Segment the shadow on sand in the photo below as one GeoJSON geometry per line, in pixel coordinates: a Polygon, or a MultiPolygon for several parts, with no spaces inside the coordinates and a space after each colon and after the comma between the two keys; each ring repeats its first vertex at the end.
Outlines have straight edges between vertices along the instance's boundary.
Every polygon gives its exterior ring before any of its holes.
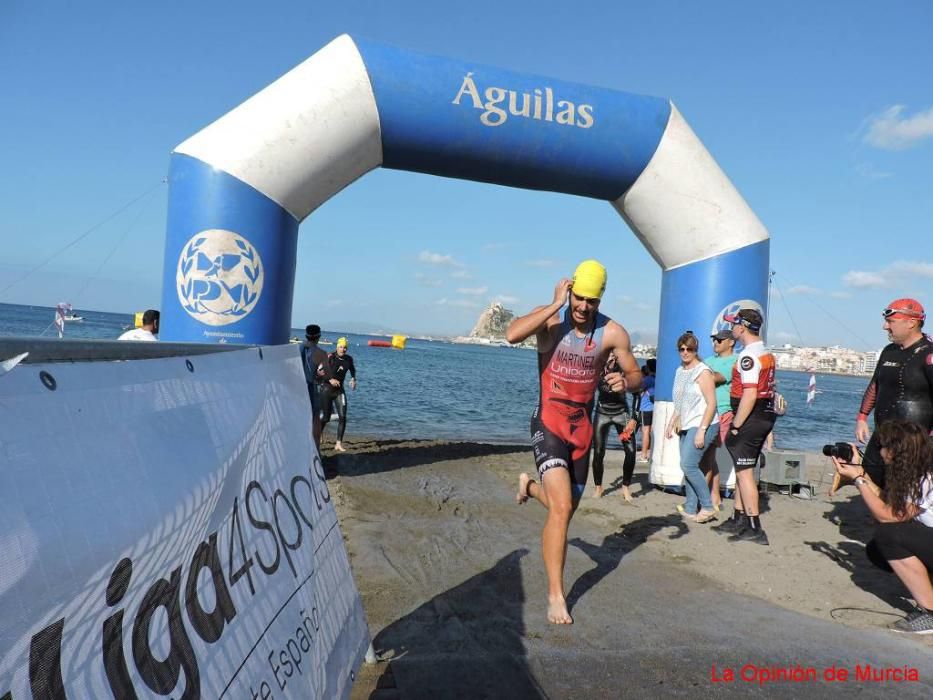
{"type": "Polygon", "coordinates": [[[326,478],[332,478],[338,474],[346,476],[359,476],[430,464],[442,461],[479,458],[530,451],[527,445],[490,444],[473,442],[452,442],[431,440],[358,439],[348,442],[350,449],[344,453],[334,453],[331,446],[325,445],[321,449],[326,478]]]}
{"type": "Polygon", "coordinates": [[[568,608],[571,612],[575,604],[589,591],[619,566],[623,557],[647,541],[649,537],[667,528],[675,528],[674,532],[669,535],[669,539],[678,539],[689,532],[687,525],[680,516],[674,514],[666,516],[651,516],[639,519],[625,525],[619,530],[606,536],[600,545],[594,545],[577,538],[570,539],[569,544],[579,549],[593,561],[596,566],[583,574],[575,581],[567,595],[568,608]]]}
{"type": "MultiPolygon", "coordinates": [[[[379,658],[390,662],[376,685],[380,689],[396,688],[400,696],[407,698],[541,698],[545,695],[530,672],[523,640],[526,630],[523,618],[525,594],[520,565],[529,550],[520,548],[501,558],[492,568],[433,598],[382,630],[372,642],[379,658]]],[[[381,697],[378,689],[371,697],[381,697]]]]}
{"type": "Polygon", "coordinates": [[[836,545],[823,541],[803,541],[811,549],[828,557],[850,574],[853,585],[879,598],[892,607],[909,612],[913,608],[907,600],[909,595],[901,582],[893,573],[884,571],[875,566],[868,558],[865,551],[865,546],[873,536],[876,524],[869,514],[860,497],[855,496],[846,501],[835,502],[831,510],[822,517],[837,525],[844,540],[836,545]]]}

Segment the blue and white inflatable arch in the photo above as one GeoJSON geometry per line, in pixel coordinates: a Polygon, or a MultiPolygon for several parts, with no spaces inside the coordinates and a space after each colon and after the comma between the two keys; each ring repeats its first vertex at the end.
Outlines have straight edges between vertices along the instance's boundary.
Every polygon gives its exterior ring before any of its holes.
{"type": "MultiPolygon", "coordinates": [[[[765,308],[769,252],[767,231],[670,101],[517,73],[473,63],[424,55],[341,36],[265,89],[177,147],[172,156],[160,335],[172,341],[276,344],[288,341],[299,222],[340,190],[378,166],[609,200],[663,270],[657,392],[659,404],[670,403],[676,358],[675,339],[687,328],[700,336],[702,352],[709,352],[709,331],[718,328],[723,311],[749,302],[765,308]]],[[[612,283],[613,260],[606,260],[612,283]]]]}

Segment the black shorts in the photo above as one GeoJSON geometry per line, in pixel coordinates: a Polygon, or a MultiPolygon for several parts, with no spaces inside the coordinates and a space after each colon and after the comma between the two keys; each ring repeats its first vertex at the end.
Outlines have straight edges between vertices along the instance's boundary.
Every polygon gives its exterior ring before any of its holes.
{"type": "Polygon", "coordinates": [[[872,539],[866,549],[866,554],[875,565],[887,571],[892,571],[889,562],[916,556],[929,571],[933,571],[933,529],[916,520],[911,520],[905,522],[883,523],[878,526],[872,539]]]}
{"type": "Polygon", "coordinates": [[[737,432],[733,428],[728,432],[724,444],[732,458],[736,472],[755,467],[757,463],[767,435],[772,431],[776,417],[773,413],[752,413],[737,432]]]}
{"type": "Polygon", "coordinates": [[[531,418],[531,438],[534,457],[539,477],[543,479],[545,473],[554,468],[562,468],[567,470],[570,476],[572,497],[575,500],[581,498],[588,478],[589,462],[589,451],[585,452],[583,456],[574,461],[571,456],[575,448],[548,429],[536,415],[531,418]]]}
{"type": "Polygon", "coordinates": [[[653,420],[653,410],[649,411],[643,411],[641,414],[641,421],[643,427],[651,427],[653,420]]]}

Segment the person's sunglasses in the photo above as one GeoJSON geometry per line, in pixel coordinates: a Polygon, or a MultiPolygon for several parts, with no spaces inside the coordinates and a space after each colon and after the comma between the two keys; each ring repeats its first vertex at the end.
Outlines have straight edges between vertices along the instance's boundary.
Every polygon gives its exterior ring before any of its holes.
{"type": "Polygon", "coordinates": [[[679,352],[696,352],[697,350],[696,348],[692,348],[684,346],[682,346],[678,348],[679,352]]]}
{"type": "Polygon", "coordinates": [[[725,340],[715,337],[711,337],[711,341],[714,343],[717,343],[722,342],[725,340]]]}
{"type": "Polygon", "coordinates": [[[896,314],[902,314],[910,318],[920,318],[920,315],[916,312],[909,309],[905,309],[887,308],[882,312],[882,316],[887,319],[896,314]]]}

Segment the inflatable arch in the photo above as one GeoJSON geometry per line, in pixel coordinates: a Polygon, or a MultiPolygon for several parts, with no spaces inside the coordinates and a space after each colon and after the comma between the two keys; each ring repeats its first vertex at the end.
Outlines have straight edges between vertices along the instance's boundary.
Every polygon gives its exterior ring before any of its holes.
{"type": "MultiPolygon", "coordinates": [[[[701,338],[701,352],[710,353],[709,332],[721,328],[723,312],[748,304],[766,307],[770,240],[767,231],[669,100],[625,93],[412,52],[341,36],[253,97],[178,146],[172,154],[162,304],[161,337],[171,341],[276,344],[287,342],[290,327],[298,226],[305,217],[346,186],[377,166],[608,200],[663,269],[659,337],[656,432],[671,399],[677,336],[689,327],[701,338]]],[[[655,462],[670,463],[671,459],[655,453],[655,462]]],[[[613,260],[606,260],[612,285],[613,260]]]]}

